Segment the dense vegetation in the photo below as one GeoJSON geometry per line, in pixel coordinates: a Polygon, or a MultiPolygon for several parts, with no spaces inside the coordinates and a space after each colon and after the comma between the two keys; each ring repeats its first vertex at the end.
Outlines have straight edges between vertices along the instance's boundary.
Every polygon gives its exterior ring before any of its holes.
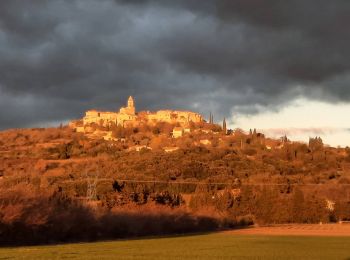
{"type": "Polygon", "coordinates": [[[112,131],[116,141],[107,141],[96,138],[92,139],[67,127],[40,129],[9,130],[0,133],[0,221],[1,243],[29,243],[82,240],[155,234],[190,232],[253,223],[311,223],[350,220],[350,150],[346,148],[333,148],[324,146],[320,138],[311,139],[309,144],[291,142],[285,137],[280,140],[272,140],[255,131],[246,134],[238,129],[224,134],[219,126],[203,123],[191,126],[191,131],[180,138],[171,138],[171,131],[174,126],[169,124],[160,124],[135,128],[125,128],[111,126],[107,129],[93,125],[94,130],[112,131]],[[165,152],[164,147],[179,147],[175,152],[165,152]]]}

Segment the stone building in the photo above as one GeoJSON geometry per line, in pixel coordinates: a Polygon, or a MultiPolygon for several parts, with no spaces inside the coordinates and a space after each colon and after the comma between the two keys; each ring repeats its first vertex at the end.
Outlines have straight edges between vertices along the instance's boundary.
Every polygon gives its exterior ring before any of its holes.
{"type": "Polygon", "coordinates": [[[127,106],[125,107],[120,108],[119,113],[117,112],[104,112],[100,111],[92,110],[87,111],[84,118],[83,119],[83,124],[86,125],[94,123],[100,125],[104,126],[108,126],[109,124],[114,123],[118,125],[125,126],[128,122],[130,123],[136,120],[136,114],[135,110],[134,101],[132,97],[130,96],[127,103],[127,106]]]}
{"type": "Polygon", "coordinates": [[[154,113],[149,113],[145,115],[150,123],[154,122],[158,122],[179,123],[185,124],[191,122],[201,122],[203,117],[199,114],[194,112],[186,111],[181,111],[165,110],[161,110],[154,113]]]}
{"type": "MultiPolygon", "coordinates": [[[[159,122],[175,123],[179,123],[181,125],[187,125],[191,122],[197,123],[203,120],[201,115],[197,113],[188,111],[166,110],[162,110],[155,112],[150,112],[148,111],[140,113],[140,116],[136,111],[134,98],[130,96],[127,102],[127,106],[119,108],[119,112],[102,111],[92,110],[87,111],[83,119],[83,125],[78,127],[87,127],[92,124],[95,124],[106,127],[112,124],[114,124],[125,127],[126,126],[136,126],[142,123],[151,124],[155,124],[159,122]]],[[[76,125],[73,120],[70,125],[71,127],[76,129],[77,127],[73,127],[76,125]]]]}
{"type": "Polygon", "coordinates": [[[184,132],[183,128],[181,127],[175,127],[172,132],[172,137],[174,138],[178,138],[183,136],[184,132]]]}

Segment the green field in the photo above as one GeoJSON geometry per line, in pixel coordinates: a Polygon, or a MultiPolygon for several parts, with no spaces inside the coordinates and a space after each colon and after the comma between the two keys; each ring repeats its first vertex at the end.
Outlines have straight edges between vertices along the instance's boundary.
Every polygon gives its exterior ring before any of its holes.
{"type": "Polygon", "coordinates": [[[225,233],[218,233],[214,234],[162,238],[146,239],[90,243],[69,244],[52,246],[44,246],[9,248],[4,248],[0,249],[0,259],[350,259],[350,237],[315,237],[269,236],[237,235],[225,233]]]}

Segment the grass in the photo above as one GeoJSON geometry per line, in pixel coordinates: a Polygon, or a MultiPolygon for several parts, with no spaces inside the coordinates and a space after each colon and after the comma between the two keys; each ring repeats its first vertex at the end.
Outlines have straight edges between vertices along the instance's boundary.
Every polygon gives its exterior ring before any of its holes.
{"type": "Polygon", "coordinates": [[[225,233],[216,233],[212,234],[148,239],[102,242],[69,244],[50,246],[19,247],[15,248],[0,248],[0,259],[101,259],[216,259],[350,259],[350,237],[305,237],[283,236],[236,235],[225,233]]]}

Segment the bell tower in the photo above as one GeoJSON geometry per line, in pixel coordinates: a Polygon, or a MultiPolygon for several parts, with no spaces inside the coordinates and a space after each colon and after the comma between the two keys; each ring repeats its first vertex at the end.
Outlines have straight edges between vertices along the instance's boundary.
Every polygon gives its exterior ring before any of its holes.
{"type": "Polygon", "coordinates": [[[127,104],[127,107],[130,114],[135,114],[136,111],[133,97],[131,96],[129,96],[127,104]]]}
{"type": "Polygon", "coordinates": [[[127,107],[132,108],[134,107],[134,100],[132,96],[129,96],[127,104],[127,107]]]}

